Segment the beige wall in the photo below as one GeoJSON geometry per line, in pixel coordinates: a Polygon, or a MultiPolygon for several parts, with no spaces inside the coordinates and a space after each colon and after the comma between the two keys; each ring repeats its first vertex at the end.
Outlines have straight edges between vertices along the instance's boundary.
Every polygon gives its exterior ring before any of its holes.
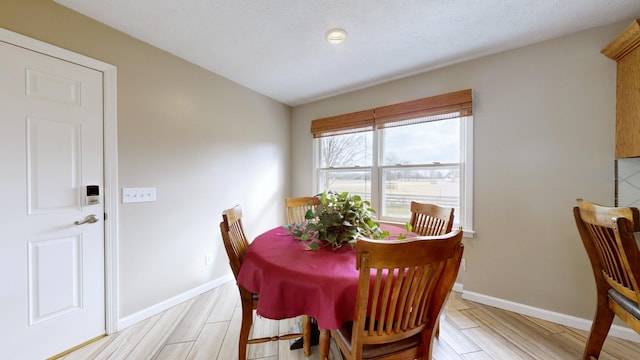
{"type": "Polygon", "coordinates": [[[117,67],[119,179],[119,187],[157,187],[157,201],[153,203],[120,204],[120,317],[126,317],[230,273],[218,226],[222,210],[239,203],[244,206],[247,234],[253,236],[284,221],[283,197],[288,186],[290,135],[290,107],[261,95],[47,0],[3,0],[0,4],[0,27],[109,63],[117,67]],[[203,259],[207,253],[214,254],[214,264],[206,267],[203,259]]]}
{"type": "Polygon", "coordinates": [[[292,130],[293,166],[292,193],[298,195],[312,192],[312,140],[309,130],[311,120],[332,115],[366,109],[468,88],[474,91],[474,208],[475,238],[465,239],[466,270],[463,290],[590,320],[595,307],[595,287],[587,257],[579,238],[572,215],[576,197],[612,205],[614,196],[615,63],[598,52],[629,23],[624,22],[451,66],[367,89],[293,108],[292,130]]]}

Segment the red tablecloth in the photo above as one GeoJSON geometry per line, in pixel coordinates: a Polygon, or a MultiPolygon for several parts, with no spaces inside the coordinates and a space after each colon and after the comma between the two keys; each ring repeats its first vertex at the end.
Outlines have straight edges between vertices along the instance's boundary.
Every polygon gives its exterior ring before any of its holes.
{"type": "MultiPolygon", "coordinates": [[[[307,250],[301,242],[288,235],[284,228],[277,227],[260,235],[250,244],[238,277],[238,283],[249,291],[260,295],[257,313],[261,316],[272,319],[284,319],[306,314],[316,318],[320,329],[336,329],[346,321],[353,319],[357,292],[358,272],[355,267],[355,251],[347,244],[334,251],[330,246],[317,250],[307,250]]],[[[383,224],[383,229],[388,230],[392,236],[406,232],[403,228],[383,224]]]]}

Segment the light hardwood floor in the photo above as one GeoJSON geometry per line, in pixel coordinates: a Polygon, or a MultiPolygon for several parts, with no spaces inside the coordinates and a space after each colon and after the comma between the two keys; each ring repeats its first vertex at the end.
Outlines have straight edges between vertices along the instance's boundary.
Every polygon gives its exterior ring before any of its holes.
{"type": "MultiPolygon", "coordinates": [[[[237,345],[241,312],[238,292],[234,282],[230,282],[115,334],[101,339],[61,358],[65,360],[92,359],[139,359],[172,360],[193,359],[224,360],[237,359],[237,345]]],[[[433,358],[437,360],[492,360],[547,359],[551,360],[580,359],[587,333],[582,331],[461,299],[460,293],[452,292],[441,321],[440,339],[435,341],[433,358]]],[[[288,340],[249,346],[249,359],[318,360],[318,349],[314,346],[310,357],[305,358],[301,350],[290,351],[288,340]]],[[[605,344],[600,360],[627,360],[640,359],[640,344],[609,337],[605,344]]],[[[254,332],[265,335],[288,331],[294,320],[275,321],[257,317],[254,323],[254,332]]],[[[337,346],[332,342],[330,359],[341,359],[337,346]]]]}

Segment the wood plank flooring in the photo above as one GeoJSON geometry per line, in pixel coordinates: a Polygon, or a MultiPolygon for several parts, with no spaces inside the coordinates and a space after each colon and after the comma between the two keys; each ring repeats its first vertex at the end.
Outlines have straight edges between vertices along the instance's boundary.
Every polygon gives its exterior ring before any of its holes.
{"type": "MultiPolygon", "coordinates": [[[[237,345],[241,314],[238,291],[234,282],[230,282],[117,333],[99,340],[60,358],[66,360],[107,359],[113,360],[126,359],[178,360],[209,359],[226,360],[237,359],[237,345]]],[[[549,360],[580,359],[587,336],[586,332],[461,299],[460,293],[452,292],[441,321],[440,339],[436,340],[433,355],[434,360],[517,360],[522,359],[549,360]]],[[[288,340],[249,346],[248,359],[274,360],[278,359],[291,360],[318,360],[318,348],[314,346],[310,357],[305,358],[301,349],[290,351],[288,340]]],[[[640,344],[608,336],[600,360],[629,360],[640,359],[640,344]]],[[[293,325],[295,320],[276,321],[257,317],[254,322],[254,336],[274,334],[278,331],[287,332],[293,325]]],[[[330,359],[342,359],[337,347],[332,341],[330,359]]]]}

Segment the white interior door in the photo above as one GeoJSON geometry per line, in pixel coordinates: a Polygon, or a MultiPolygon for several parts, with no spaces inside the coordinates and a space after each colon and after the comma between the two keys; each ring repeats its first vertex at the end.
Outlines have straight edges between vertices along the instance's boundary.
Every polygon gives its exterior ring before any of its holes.
{"type": "Polygon", "coordinates": [[[103,137],[103,81],[101,72],[6,43],[0,42],[0,324],[0,352],[5,359],[43,359],[61,352],[105,333],[103,137]],[[87,185],[98,185],[97,203],[86,197],[87,185]],[[94,214],[97,221],[76,225],[94,214]]]}

